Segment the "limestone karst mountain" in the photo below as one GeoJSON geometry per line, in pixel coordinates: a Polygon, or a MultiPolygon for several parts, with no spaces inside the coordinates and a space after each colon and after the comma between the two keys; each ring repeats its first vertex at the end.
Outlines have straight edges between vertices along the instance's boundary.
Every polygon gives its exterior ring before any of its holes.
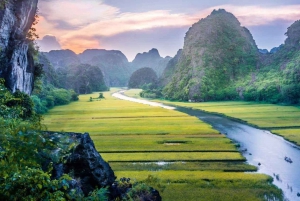
{"type": "Polygon", "coordinates": [[[122,86],[126,86],[130,75],[129,65],[128,60],[124,54],[120,51],[116,50],[93,49],[89,49],[78,55],[79,59],[80,59],[81,63],[86,63],[94,66],[98,66],[102,71],[107,85],[110,86],[118,87],[122,86]]]}
{"type": "Polygon", "coordinates": [[[168,99],[186,100],[190,99],[200,101],[231,98],[231,97],[215,97],[218,96],[223,96],[223,92],[225,88],[230,88],[234,82],[245,76],[257,68],[258,56],[258,50],[251,34],[245,27],[242,27],[236,17],[232,14],[222,9],[218,10],[214,10],[207,18],[202,19],[191,27],[186,34],[184,42],[184,47],[176,65],[173,64],[173,74],[170,72],[164,74],[169,81],[164,90],[164,94],[168,99]]]}
{"type": "Polygon", "coordinates": [[[299,63],[300,55],[300,21],[298,20],[289,27],[286,34],[287,38],[284,44],[272,49],[271,51],[258,49],[252,36],[248,29],[241,26],[236,17],[223,9],[219,9],[212,12],[208,17],[201,20],[193,25],[186,34],[184,45],[182,52],[170,61],[161,78],[160,82],[164,88],[163,93],[164,97],[168,99],[181,100],[203,101],[218,100],[235,100],[264,101],[274,103],[282,102],[296,104],[300,103],[300,67],[299,63]]]}
{"type": "Polygon", "coordinates": [[[166,58],[161,57],[157,49],[154,48],[149,51],[150,52],[138,53],[133,61],[132,60],[131,67],[132,65],[131,69],[136,70],[145,67],[149,67],[153,69],[157,74],[159,76],[161,76],[163,72],[171,58],[172,57],[164,57],[166,58]]]}
{"type": "Polygon", "coordinates": [[[19,90],[30,95],[33,89],[34,75],[35,66],[34,65],[32,49],[30,46],[30,40],[26,40],[26,36],[34,21],[37,8],[38,0],[28,0],[26,1],[10,1],[4,2],[3,8],[0,8],[0,77],[4,78],[6,82],[6,86],[13,92],[19,90]]]}
{"type": "Polygon", "coordinates": [[[132,75],[129,80],[128,87],[131,88],[142,88],[143,86],[148,84],[157,85],[158,79],[158,78],[155,72],[152,68],[146,67],[139,69],[135,71],[132,75]]]}

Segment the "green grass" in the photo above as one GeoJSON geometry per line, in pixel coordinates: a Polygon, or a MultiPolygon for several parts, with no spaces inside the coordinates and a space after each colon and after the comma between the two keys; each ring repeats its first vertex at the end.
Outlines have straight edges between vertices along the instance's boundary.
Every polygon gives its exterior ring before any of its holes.
{"type": "MultiPolygon", "coordinates": [[[[180,112],[116,99],[110,94],[118,89],[112,89],[112,92],[104,92],[105,100],[89,102],[90,97],[97,97],[98,93],[85,95],[81,95],[79,101],[63,106],[56,107],[49,111],[44,117],[43,123],[52,131],[89,132],[97,149],[105,160],[109,162],[118,177],[129,177],[134,181],[142,181],[150,175],[160,178],[161,185],[165,185],[165,190],[161,191],[163,200],[171,201],[194,200],[241,200],[263,200],[263,195],[280,191],[270,184],[270,177],[260,174],[245,173],[242,171],[255,171],[256,167],[248,165],[243,157],[237,150],[234,144],[224,135],[220,134],[209,125],[196,118],[180,112]]],[[[138,90],[130,90],[131,96],[138,96],[138,90]]]]}

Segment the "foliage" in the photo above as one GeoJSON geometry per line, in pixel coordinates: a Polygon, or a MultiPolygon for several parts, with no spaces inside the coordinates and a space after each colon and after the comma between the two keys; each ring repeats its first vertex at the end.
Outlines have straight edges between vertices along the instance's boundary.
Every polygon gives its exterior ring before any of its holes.
{"type": "MultiPolygon", "coordinates": [[[[107,189],[97,189],[85,197],[74,189],[70,189],[69,183],[72,178],[68,175],[64,175],[58,179],[51,179],[52,163],[45,167],[46,162],[51,158],[54,163],[63,162],[66,155],[70,153],[75,144],[60,135],[50,137],[45,133],[40,130],[46,129],[41,125],[39,115],[36,115],[33,109],[33,105],[29,96],[20,92],[12,94],[5,88],[3,79],[0,79],[0,161],[0,191],[1,199],[9,201],[22,200],[26,201],[37,200],[80,200],[95,201],[99,200],[103,201],[108,199],[107,189]]],[[[37,100],[37,96],[32,97],[37,100]]]]}
{"type": "Polygon", "coordinates": [[[36,28],[33,27],[38,24],[38,18],[39,18],[38,14],[38,10],[37,10],[34,17],[34,21],[33,21],[32,25],[27,33],[26,38],[27,40],[32,42],[39,38],[38,34],[36,32],[36,28]]]}
{"type": "Polygon", "coordinates": [[[151,187],[150,187],[144,183],[137,183],[133,185],[133,186],[130,190],[126,195],[127,197],[123,200],[130,201],[134,201],[147,200],[151,200],[151,187]]]}
{"type": "Polygon", "coordinates": [[[80,64],[80,65],[69,67],[69,73],[66,78],[67,79],[66,88],[71,89],[73,89],[76,93],[83,94],[87,94],[91,93],[95,91],[107,91],[108,89],[106,85],[105,86],[104,78],[102,72],[99,67],[89,65],[87,64],[80,64]]]}
{"type": "Polygon", "coordinates": [[[50,180],[51,175],[47,172],[42,171],[41,166],[42,159],[40,153],[43,149],[52,145],[42,135],[40,131],[42,127],[41,126],[39,116],[36,115],[33,110],[33,105],[29,96],[19,92],[12,94],[5,88],[3,80],[2,79],[0,85],[1,89],[0,92],[1,100],[0,105],[1,109],[0,122],[0,139],[1,137],[0,146],[0,193],[3,200],[21,200],[44,199],[55,199],[60,198],[62,199],[67,189],[63,183],[67,177],[64,177],[59,180],[50,180]]]}
{"type": "Polygon", "coordinates": [[[148,83],[150,84],[145,84],[140,87],[144,90],[139,93],[140,97],[145,98],[155,99],[156,98],[161,98],[163,96],[162,92],[162,88],[161,88],[156,85],[152,83],[148,83]]]}
{"type": "Polygon", "coordinates": [[[242,27],[233,15],[221,9],[213,12],[206,18],[201,20],[192,27],[185,38],[185,47],[182,52],[189,51],[189,54],[182,55],[170,81],[163,90],[163,94],[166,99],[184,101],[190,100],[199,101],[222,100],[227,99],[231,100],[236,98],[237,94],[233,85],[234,81],[241,79],[249,73],[255,70],[257,59],[256,47],[251,35],[247,29],[242,27]],[[199,33],[199,39],[193,32],[199,33]],[[228,87],[228,92],[222,91],[228,87]]]}
{"type": "Polygon", "coordinates": [[[35,111],[39,114],[43,114],[47,112],[47,111],[55,106],[68,104],[72,101],[78,101],[78,94],[73,91],[75,90],[68,90],[60,88],[56,88],[50,84],[42,84],[40,91],[34,91],[33,95],[31,97],[34,103],[34,107],[35,111]]]}
{"type": "Polygon", "coordinates": [[[151,87],[152,84],[152,87],[157,85],[158,80],[157,76],[155,72],[152,68],[147,67],[136,70],[133,74],[132,74],[129,80],[128,87],[131,88],[141,88],[142,86],[146,87],[145,86],[151,87]]]}
{"type": "Polygon", "coordinates": [[[25,119],[34,118],[38,117],[34,114],[33,107],[33,103],[28,95],[25,94],[19,91],[16,91],[13,95],[4,85],[4,79],[0,78],[0,108],[1,108],[0,112],[0,116],[1,116],[5,118],[20,118],[25,119]]]}
{"type": "MultiPolygon", "coordinates": [[[[169,100],[186,101],[190,100],[195,102],[229,100],[235,100],[256,101],[273,103],[300,104],[300,66],[299,62],[300,56],[299,36],[300,24],[299,20],[292,24],[288,29],[286,34],[287,38],[284,45],[277,47],[278,51],[274,53],[260,54],[250,33],[247,29],[241,27],[233,15],[223,10],[219,10],[213,12],[210,16],[201,20],[193,26],[187,34],[183,51],[188,53],[182,55],[177,64],[173,65],[173,75],[167,75],[169,81],[163,89],[163,97],[169,100]],[[194,32],[199,33],[199,39],[194,32]]],[[[148,92],[149,97],[154,96],[148,92]]]]}

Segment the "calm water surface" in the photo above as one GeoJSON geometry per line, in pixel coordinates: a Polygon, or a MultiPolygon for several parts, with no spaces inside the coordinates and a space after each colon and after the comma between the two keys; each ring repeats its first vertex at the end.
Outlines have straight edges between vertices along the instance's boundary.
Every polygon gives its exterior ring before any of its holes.
{"type": "Polygon", "coordinates": [[[288,142],[281,137],[275,135],[267,131],[255,128],[229,119],[225,117],[207,113],[197,110],[182,108],[177,108],[177,110],[197,117],[203,121],[207,122],[220,132],[226,134],[228,138],[229,138],[241,145],[240,150],[248,150],[241,153],[247,158],[248,163],[258,167],[258,172],[268,174],[274,178],[274,184],[283,190],[287,199],[291,201],[300,201],[300,197],[298,197],[296,193],[300,193],[300,148],[291,143],[288,142]],[[293,162],[289,164],[284,158],[287,157],[291,158],[293,162]]]}

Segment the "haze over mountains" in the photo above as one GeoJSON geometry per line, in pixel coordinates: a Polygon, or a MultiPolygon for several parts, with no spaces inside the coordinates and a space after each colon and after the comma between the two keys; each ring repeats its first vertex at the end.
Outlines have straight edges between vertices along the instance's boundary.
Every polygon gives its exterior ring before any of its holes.
{"type": "Polygon", "coordinates": [[[148,52],[138,53],[133,61],[129,62],[125,55],[121,51],[115,50],[91,49],[86,50],[80,54],[76,54],[70,50],[53,50],[49,52],[45,52],[43,53],[47,58],[55,69],[64,68],[74,65],[83,64],[87,64],[99,67],[103,73],[105,81],[108,86],[120,87],[121,86],[127,86],[128,81],[132,73],[137,70],[144,67],[150,67],[155,71],[157,75],[161,75],[168,63],[171,57],[162,58],[159,54],[158,50],[153,48],[148,52]]]}

